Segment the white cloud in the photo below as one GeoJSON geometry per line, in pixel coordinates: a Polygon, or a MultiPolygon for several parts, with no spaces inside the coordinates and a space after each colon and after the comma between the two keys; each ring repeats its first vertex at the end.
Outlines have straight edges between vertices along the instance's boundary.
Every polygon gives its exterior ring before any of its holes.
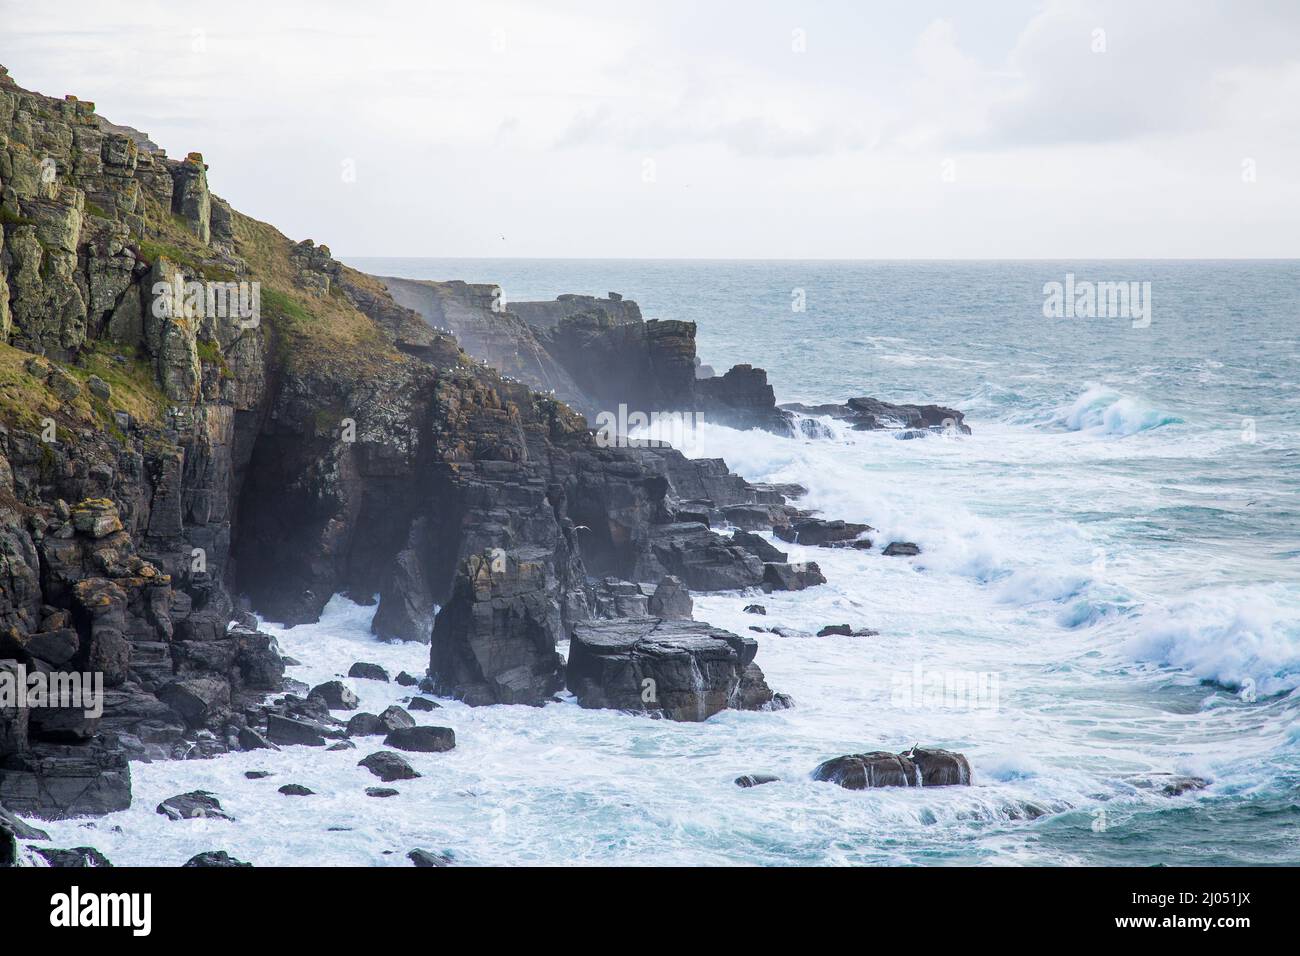
{"type": "Polygon", "coordinates": [[[682,0],[616,8],[590,0],[417,4],[385,0],[284,3],[238,0],[192,8],[160,0],[134,0],[129,20],[100,0],[0,0],[0,58],[23,86],[91,98],[112,121],[140,127],[175,155],[203,151],[216,189],[242,210],[346,254],[589,256],[1064,256],[1295,255],[1300,196],[1298,7],[1286,3],[1200,4],[1009,0],[976,8],[953,1],[873,8],[838,0],[796,10],[780,4],[703,5],[682,0]],[[1239,170],[1245,157],[1257,163],[1258,182],[1244,185],[1239,170]],[[807,52],[791,50],[794,27],[807,28],[807,52]],[[1106,53],[1090,50],[1096,28],[1106,30],[1106,53]],[[644,158],[657,160],[656,182],[642,180],[644,158]],[[358,170],[354,184],[341,181],[344,159],[358,170]]]}

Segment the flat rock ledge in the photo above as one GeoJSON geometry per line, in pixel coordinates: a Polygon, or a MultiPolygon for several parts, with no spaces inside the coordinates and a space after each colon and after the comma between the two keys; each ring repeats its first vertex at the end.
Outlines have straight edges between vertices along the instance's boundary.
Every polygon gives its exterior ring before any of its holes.
{"type": "Polygon", "coordinates": [[[883,751],[845,755],[823,762],[812,773],[813,780],[831,782],[850,790],[885,787],[895,787],[971,785],[971,771],[965,755],[941,749],[924,749],[918,747],[899,755],[883,751]]]}
{"type": "Polygon", "coordinates": [[[680,721],[703,721],[726,708],[749,709],[772,709],[781,695],[773,695],[754,659],[759,648],[754,638],[742,637],[703,622],[642,617],[578,624],[571,639],[567,675],[568,688],[584,708],[610,708],[650,714],[680,721]]]}

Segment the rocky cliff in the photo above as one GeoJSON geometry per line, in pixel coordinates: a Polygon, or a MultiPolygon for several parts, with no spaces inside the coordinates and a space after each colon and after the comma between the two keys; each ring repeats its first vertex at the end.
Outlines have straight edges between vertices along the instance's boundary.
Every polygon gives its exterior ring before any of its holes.
{"type": "MultiPolygon", "coordinates": [[[[103,714],[0,705],[0,805],[42,817],[107,812],[129,802],[129,759],[207,755],[259,745],[320,710],[317,698],[263,699],[281,688],[284,663],[249,611],[289,624],[314,620],[335,592],[378,605],[374,626],[380,636],[432,642],[430,680],[439,692],[475,703],[543,703],[565,685],[564,663],[554,648],[580,622],[623,613],[611,595],[626,583],[650,597],[675,575],[657,605],[667,617],[673,589],[756,586],[766,578],[764,560],[709,528],[726,508],[749,508],[769,523],[789,521],[782,495],[731,476],[721,462],[691,462],[670,448],[603,447],[564,396],[588,410],[611,402],[691,404],[695,366],[693,325],[643,322],[631,302],[609,312],[581,298],[522,318],[459,316],[457,303],[480,295],[470,286],[428,302],[334,261],[327,246],[297,242],[236,211],[211,191],[202,155],[169,158],[142,134],[100,119],[93,103],[24,91],[0,72],[0,669],[45,676],[100,673],[106,687],[103,714]],[[626,387],[585,376],[583,355],[639,368],[626,387]],[[451,324],[511,377],[463,352],[451,324]],[[506,360],[511,344],[542,350],[535,364],[506,360]]],[[[729,667],[724,703],[764,707],[773,701],[748,650],[729,667]]]]}
{"type": "Polygon", "coordinates": [[[719,378],[701,364],[696,349],[696,323],[674,320],[644,320],[637,304],[612,291],[604,298],[569,293],[549,302],[506,302],[499,286],[383,277],[381,281],[395,300],[417,312],[432,328],[453,332],[469,354],[536,389],[553,395],[591,419],[603,413],[617,414],[620,406],[645,414],[664,411],[698,413],[709,421],[743,429],[760,428],[784,435],[793,433],[793,416],[778,407],[764,370],[740,364],[719,378]]]}

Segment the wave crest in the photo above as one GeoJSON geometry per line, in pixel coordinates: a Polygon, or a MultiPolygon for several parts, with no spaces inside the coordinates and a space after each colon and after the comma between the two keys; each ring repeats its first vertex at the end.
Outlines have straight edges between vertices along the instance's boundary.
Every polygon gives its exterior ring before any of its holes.
{"type": "Polygon", "coordinates": [[[1059,409],[1051,422],[1072,431],[1084,431],[1102,435],[1124,437],[1170,424],[1182,423],[1181,418],[1155,408],[1138,399],[1124,395],[1108,387],[1096,385],[1090,387],[1067,408],[1059,409]]]}

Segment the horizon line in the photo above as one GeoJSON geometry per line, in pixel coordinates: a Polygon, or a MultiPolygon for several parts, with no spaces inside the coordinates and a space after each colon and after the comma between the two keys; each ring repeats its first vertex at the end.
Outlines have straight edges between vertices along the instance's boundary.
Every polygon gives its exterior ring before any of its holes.
{"type": "Polygon", "coordinates": [[[477,256],[345,254],[335,254],[335,259],[393,259],[459,261],[495,261],[508,260],[546,262],[590,262],[594,261],[619,262],[841,262],[847,263],[868,262],[1158,262],[1300,262],[1300,256],[1127,257],[1085,256],[1011,257],[709,257],[631,256],[477,256]]]}

